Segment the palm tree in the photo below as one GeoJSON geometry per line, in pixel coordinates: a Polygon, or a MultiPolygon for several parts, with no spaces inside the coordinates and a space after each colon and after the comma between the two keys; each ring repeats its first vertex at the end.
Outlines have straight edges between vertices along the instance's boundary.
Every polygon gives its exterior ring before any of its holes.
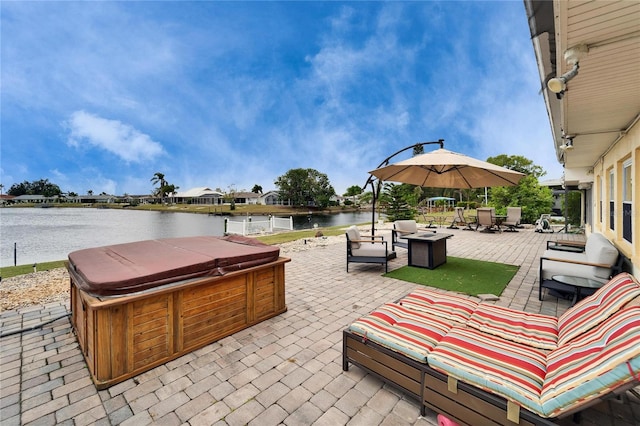
{"type": "Polygon", "coordinates": [[[153,185],[158,185],[159,187],[154,193],[155,195],[160,197],[162,202],[163,201],[166,193],[164,189],[167,185],[167,183],[164,178],[166,176],[162,173],[158,172],[156,172],[150,180],[153,185]]]}
{"type": "Polygon", "coordinates": [[[151,179],[151,183],[154,185],[159,184],[160,188],[164,187],[166,184],[166,182],[164,178],[166,176],[162,173],[158,172],[156,172],[151,179]]]}

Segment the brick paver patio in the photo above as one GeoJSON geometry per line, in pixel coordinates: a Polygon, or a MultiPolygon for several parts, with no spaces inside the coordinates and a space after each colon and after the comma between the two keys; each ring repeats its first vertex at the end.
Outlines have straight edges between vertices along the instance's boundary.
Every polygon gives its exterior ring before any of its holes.
{"type": "MultiPolygon", "coordinates": [[[[95,389],[67,317],[58,318],[68,312],[68,302],[2,312],[0,317],[3,334],[60,318],[37,329],[0,338],[1,384],[0,420],[2,425],[142,425],[147,424],[184,425],[437,425],[436,412],[420,417],[418,403],[354,366],[344,373],[341,367],[342,331],[349,323],[384,303],[396,299],[413,289],[416,285],[383,277],[381,265],[351,264],[349,274],[345,269],[345,242],[324,244],[320,241],[305,250],[282,253],[293,260],[286,266],[286,288],[287,312],[100,392],[95,389]]],[[[442,228],[455,236],[448,241],[448,255],[520,265],[520,269],[496,303],[531,312],[559,315],[567,309],[569,302],[548,296],[542,302],[538,300],[537,277],[540,256],[548,239],[583,239],[581,235],[541,234],[528,229],[515,233],[490,234],[442,228]]],[[[580,425],[640,425],[640,402],[632,397],[609,401],[585,411],[580,425]]],[[[390,269],[406,265],[407,257],[405,249],[397,249],[398,257],[390,263],[390,269]]],[[[390,242],[390,231],[380,230],[386,239],[390,242]]],[[[562,420],[562,424],[574,424],[570,418],[562,420]]]]}

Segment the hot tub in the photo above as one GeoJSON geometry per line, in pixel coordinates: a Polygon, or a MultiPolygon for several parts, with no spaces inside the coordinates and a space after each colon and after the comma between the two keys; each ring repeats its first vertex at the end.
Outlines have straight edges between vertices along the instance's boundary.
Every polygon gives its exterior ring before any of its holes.
{"type": "Polygon", "coordinates": [[[279,256],[279,248],[263,244],[255,239],[238,236],[221,237],[193,237],[152,240],[86,249],[70,253],[67,265],[70,275],[72,324],[96,387],[103,389],[255,324],[286,311],[284,279],[284,266],[290,259],[279,256]]]}

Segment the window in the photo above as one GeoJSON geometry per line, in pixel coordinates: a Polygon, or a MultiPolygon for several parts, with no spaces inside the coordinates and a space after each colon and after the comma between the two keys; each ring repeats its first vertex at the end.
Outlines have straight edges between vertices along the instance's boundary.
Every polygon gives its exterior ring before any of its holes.
{"type": "Polygon", "coordinates": [[[614,172],[612,168],[609,173],[609,228],[614,231],[615,227],[615,206],[614,202],[615,196],[615,189],[614,172]]]}
{"type": "Polygon", "coordinates": [[[633,195],[632,186],[632,165],[631,158],[623,163],[622,174],[622,235],[624,239],[631,243],[632,241],[632,193],[633,195]]]}
{"type": "Polygon", "coordinates": [[[601,225],[603,221],[603,202],[604,198],[603,185],[603,181],[602,176],[598,176],[598,192],[597,197],[599,204],[599,210],[598,221],[599,221],[601,225]]]}

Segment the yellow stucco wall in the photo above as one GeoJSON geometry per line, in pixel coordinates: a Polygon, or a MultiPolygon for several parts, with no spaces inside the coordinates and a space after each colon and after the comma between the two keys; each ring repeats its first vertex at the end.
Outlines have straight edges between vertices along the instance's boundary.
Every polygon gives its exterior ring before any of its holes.
{"type": "Polygon", "coordinates": [[[616,143],[604,157],[594,165],[594,180],[591,210],[593,221],[593,232],[600,232],[609,238],[625,256],[631,260],[634,269],[633,274],[640,277],[640,217],[637,206],[640,205],[640,168],[637,163],[640,159],[640,124],[636,124],[633,128],[616,143]],[[632,193],[632,243],[624,239],[622,226],[623,216],[622,206],[623,200],[623,165],[627,159],[631,159],[632,193]],[[613,189],[614,213],[614,230],[610,229],[609,218],[611,170],[613,173],[613,189]],[[600,204],[602,200],[602,216],[600,212],[600,204]]]}

